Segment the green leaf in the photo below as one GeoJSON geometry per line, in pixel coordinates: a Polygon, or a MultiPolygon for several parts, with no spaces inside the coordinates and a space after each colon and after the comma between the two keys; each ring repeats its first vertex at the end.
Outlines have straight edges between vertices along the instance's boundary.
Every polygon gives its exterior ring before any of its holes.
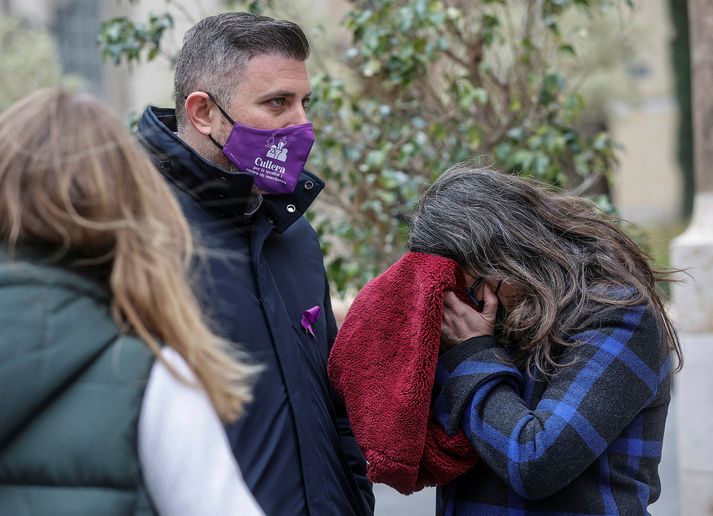
{"type": "Polygon", "coordinates": [[[558,48],[560,52],[560,53],[572,56],[576,56],[576,52],[574,47],[570,44],[565,43],[561,43],[558,48]]]}
{"type": "Polygon", "coordinates": [[[554,72],[546,75],[542,84],[539,96],[539,101],[542,105],[547,106],[556,101],[564,86],[564,78],[561,73],[554,72]]]}

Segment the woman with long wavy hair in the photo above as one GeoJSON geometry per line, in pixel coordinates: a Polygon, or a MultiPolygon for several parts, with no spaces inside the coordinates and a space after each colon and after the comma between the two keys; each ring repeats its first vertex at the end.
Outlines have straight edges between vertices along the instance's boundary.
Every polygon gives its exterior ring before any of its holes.
{"type": "Polygon", "coordinates": [[[0,349],[3,355],[0,378],[3,387],[0,432],[0,512],[6,514],[261,514],[233,459],[220,421],[235,420],[250,400],[250,383],[257,370],[233,346],[211,331],[190,288],[188,272],[195,255],[189,227],[167,185],[117,118],[91,97],[49,89],[25,98],[0,114],[0,349]]]}
{"type": "Polygon", "coordinates": [[[452,515],[527,514],[640,515],[660,494],[658,467],[670,394],[672,362],[682,363],[678,338],[655,285],[670,278],[650,267],[647,257],[617,225],[587,201],[522,178],[464,164],[451,167],[422,196],[411,229],[411,250],[450,257],[461,265],[468,289],[462,293],[468,304],[450,291],[444,298],[441,353],[436,379],[435,413],[450,433],[462,428],[482,461],[474,469],[439,490],[439,513],[452,515]]]}

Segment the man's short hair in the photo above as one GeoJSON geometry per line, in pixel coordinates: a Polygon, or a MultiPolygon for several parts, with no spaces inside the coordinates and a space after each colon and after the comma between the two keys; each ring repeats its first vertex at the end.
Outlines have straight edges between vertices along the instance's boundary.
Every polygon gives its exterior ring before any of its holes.
{"type": "Polygon", "coordinates": [[[176,64],[174,87],[178,124],[181,128],[186,122],[184,107],[185,98],[194,91],[209,91],[222,105],[229,106],[236,83],[241,79],[241,74],[250,59],[259,55],[278,55],[304,62],[309,57],[310,49],[306,36],[298,24],[243,12],[228,12],[203,19],[188,30],[183,38],[183,46],[176,64]]]}

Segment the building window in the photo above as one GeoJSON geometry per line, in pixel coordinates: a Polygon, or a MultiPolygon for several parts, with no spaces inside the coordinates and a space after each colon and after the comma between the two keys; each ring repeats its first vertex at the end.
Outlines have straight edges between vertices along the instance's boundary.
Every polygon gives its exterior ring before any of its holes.
{"type": "Polygon", "coordinates": [[[101,96],[103,83],[102,60],[96,41],[98,29],[101,22],[99,2],[92,0],[71,0],[59,3],[56,9],[54,22],[52,28],[56,38],[62,66],[64,73],[78,75],[85,80],[85,89],[95,95],[101,96]]]}

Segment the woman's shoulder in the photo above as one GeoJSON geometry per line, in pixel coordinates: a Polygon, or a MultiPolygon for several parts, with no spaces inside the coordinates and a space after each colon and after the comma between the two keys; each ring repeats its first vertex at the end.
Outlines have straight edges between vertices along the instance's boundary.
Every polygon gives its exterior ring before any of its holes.
{"type": "Polygon", "coordinates": [[[118,335],[119,330],[111,316],[108,293],[98,283],[58,266],[39,265],[29,261],[0,261],[0,311],[6,332],[36,330],[41,340],[62,336],[68,340],[103,340],[107,342],[111,335],[118,335]]]}
{"type": "Polygon", "coordinates": [[[160,359],[156,360],[152,369],[152,377],[154,381],[167,386],[169,389],[181,387],[181,391],[188,384],[200,388],[195,374],[187,362],[179,352],[170,346],[166,345],[161,348],[160,359]]]}
{"type": "Polygon", "coordinates": [[[662,327],[662,320],[657,308],[649,301],[626,303],[621,300],[621,304],[598,305],[591,313],[587,320],[582,321],[577,332],[572,336],[571,340],[598,348],[601,352],[632,364],[638,361],[642,361],[655,369],[665,364],[669,357],[669,348],[667,339],[662,327]]]}
{"type": "Polygon", "coordinates": [[[59,259],[56,252],[36,248],[24,247],[12,250],[5,247],[0,247],[0,287],[5,287],[52,288],[76,293],[77,295],[88,296],[104,301],[109,300],[109,288],[87,274],[83,274],[69,267],[67,259],[59,259]]]}
{"type": "Polygon", "coordinates": [[[583,304],[581,309],[573,314],[577,319],[573,326],[574,330],[570,336],[581,338],[581,334],[590,334],[596,332],[603,332],[609,334],[613,332],[641,332],[658,331],[659,321],[658,312],[652,301],[645,296],[640,296],[635,290],[622,288],[615,291],[599,292],[589,296],[583,304]]]}
{"type": "Polygon", "coordinates": [[[589,289],[584,300],[578,323],[579,327],[584,329],[614,327],[625,327],[642,331],[657,329],[659,320],[657,308],[649,295],[641,292],[632,286],[626,285],[596,285],[589,289]]]}
{"type": "Polygon", "coordinates": [[[24,320],[31,318],[44,318],[50,316],[55,319],[66,317],[76,319],[77,323],[90,322],[94,325],[111,320],[108,308],[110,298],[108,288],[91,278],[87,277],[60,265],[19,258],[11,258],[0,256],[0,305],[4,314],[21,311],[24,320]]]}

